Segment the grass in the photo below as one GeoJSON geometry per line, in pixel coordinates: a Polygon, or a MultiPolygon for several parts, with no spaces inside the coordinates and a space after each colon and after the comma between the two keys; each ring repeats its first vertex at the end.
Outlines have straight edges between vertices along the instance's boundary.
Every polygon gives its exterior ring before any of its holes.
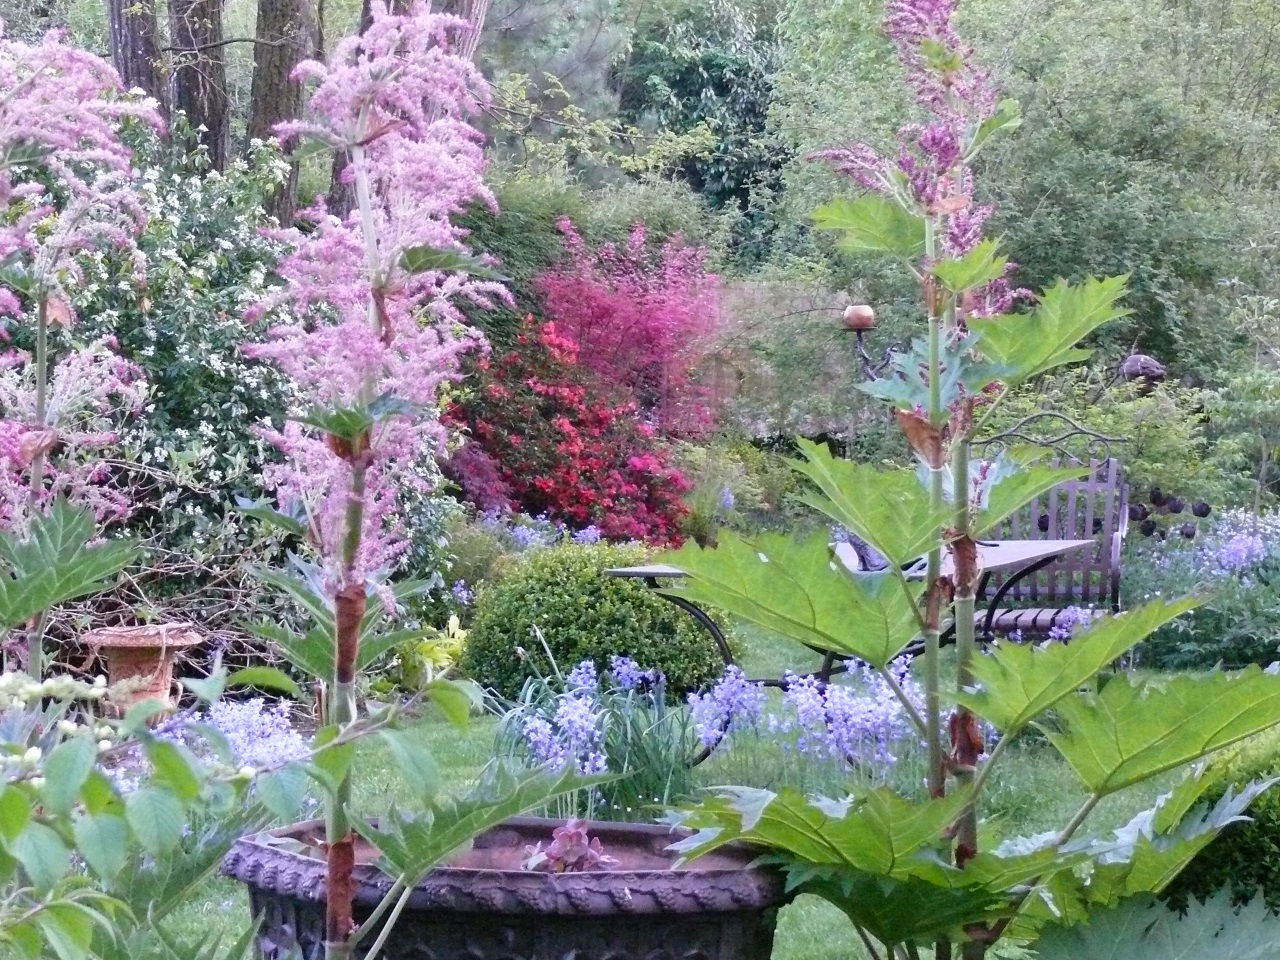
{"type": "MultiPolygon", "coordinates": [[[[1045,744],[1032,741],[1018,746],[1009,754],[986,799],[984,813],[1004,835],[1028,835],[1061,827],[1079,807],[1085,795],[1069,769],[1045,744]]],[[[802,897],[781,911],[773,957],[777,960],[865,960],[865,954],[846,918],[834,907],[813,897],[802,897]]],[[[496,721],[488,716],[476,719],[467,731],[459,731],[438,717],[426,717],[414,731],[433,752],[444,789],[461,792],[471,784],[492,756],[496,721]]],[[[374,815],[393,802],[412,809],[414,801],[385,746],[374,739],[360,746],[356,764],[354,800],[360,814],[374,815]]],[[[220,878],[210,878],[197,898],[171,919],[171,929],[237,932],[249,919],[247,897],[240,885],[220,878]]],[[[787,668],[801,672],[818,667],[819,656],[790,641],[743,628],[741,635],[743,669],[753,678],[780,677],[787,668]]],[[[1088,821],[1094,833],[1115,828],[1152,803],[1157,795],[1168,788],[1168,779],[1128,790],[1103,802],[1088,821]]],[[[717,767],[717,759],[705,765],[704,783],[724,783],[730,766],[717,767]]]]}

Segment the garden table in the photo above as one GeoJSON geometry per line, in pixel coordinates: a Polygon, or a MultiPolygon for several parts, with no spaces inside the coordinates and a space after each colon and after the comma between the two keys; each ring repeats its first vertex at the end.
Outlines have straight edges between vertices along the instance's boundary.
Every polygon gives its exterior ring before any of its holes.
{"type": "MultiPolygon", "coordinates": [[[[1070,553],[1096,545],[1093,540],[1033,540],[978,541],[978,557],[982,575],[977,596],[982,597],[992,574],[1006,574],[990,601],[976,613],[982,623],[980,637],[985,642],[992,640],[992,624],[1002,600],[1021,581],[1070,553]]],[[[734,664],[732,652],[722,631],[707,613],[687,598],[667,592],[660,592],[662,596],[694,617],[713,639],[727,667],[734,664]]],[[[660,580],[677,580],[688,576],[680,567],[656,564],[609,569],[605,573],[610,576],[643,580],[650,589],[660,590],[660,580]]],[[[813,675],[824,682],[845,669],[835,652],[813,648],[824,656],[823,667],[813,675]]],[[[851,544],[841,543],[834,546],[834,555],[854,574],[864,573],[851,544]]],[[[904,572],[910,579],[924,579],[927,559],[922,557],[906,566],[904,572]]],[[[923,643],[915,643],[904,652],[909,656],[923,651],[923,643]]],[[[781,686],[784,680],[771,678],[760,681],[769,686],[781,686]]],[[[943,575],[952,572],[951,557],[943,561],[943,575]]],[[[948,637],[954,634],[953,624],[946,633],[948,637]]]]}

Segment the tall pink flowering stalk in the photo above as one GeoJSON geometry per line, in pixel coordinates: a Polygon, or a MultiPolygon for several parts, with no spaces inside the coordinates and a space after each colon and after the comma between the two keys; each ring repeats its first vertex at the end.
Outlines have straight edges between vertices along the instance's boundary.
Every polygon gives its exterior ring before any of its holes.
{"type": "MultiPolygon", "coordinates": [[[[975,181],[970,165],[995,128],[1017,105],[1000,101],[989,71],[977,66],[973,51],[956,32],[953,21],[958,0],[891,0],[886,9],[885,30],[895,47],[923,120],[901,127],[897,156],[888,156],[863,142],[817,152],[810,158],[826,160],[860,186],[924,213],[936,224],[932,257],[960,258],[972,251],[983,239],[983,227],[995,208],[975,201],[975,181]]],[[[1009,263],[1003,276],[969,297],[964,305],[967,316],[987,317],[1008,312],[1017,300],[1031,298],[1030,291],[1012,288],[1008,277],[1018,265],[1009,263]]]]}
{"type": "MultiPolygon", "coordinates": [[[[485,98],[485,83],[469,61],[450,52],[450,38],[468,30],[464,19],[434,13],[421,1],[406,15],[394,15],[377,2],[367,31],[340,43],[328,65],[307,61],[295,75],[316,84],[310,100],[311,120],[285,125],[279,132],[287,138],[309,137],[351,156],[343,176],[354,186],[357,206],[344,220],[328,214],[321,204],[305,214],[315,229],[285,233],[295,247],[279,268],[286,285],[250,314],[274,318],[270,342],[252,349],[255,356],[272,361],[292,379],[304,406],[285,427],[265,432],[286,459],[265,472],[286,513],[301,518],[319,565],[319,582],[336,615],[334,673],[326,703],[327,723],[340,727],[353,722],[360,627],[371,592],[390,616],[396,604],[385,580],[407,544],[398,519],[400,492],[423,482],[411,469],[416,460],[439,452],[445,436],[437,418],[439,387],[456,375],[458,356],[479,342],[454,305],[459,296],[484,304],[507,293],[496,283],[475,280],[463,271],[463,232],[450,219],[478,197],[493,202],[484,184],[481,136],[465,121],[485,98]]],[[[329,957],[349,954],[354,843],[348,810],[349,780],[345,777],[327,809],[328,891],[326,938],[329,957]]]]}
{"type": "MultiPolygon", "coordinates": [[[[129,504],[103,486],[107,471],[93,453],[116,440],[110,425],[121,410],[137,410],[145,387],[135,379],[133,368],[113,353],[114,343],[104,340],[70,349],[54,361],[50,343],[51,327],[70,329],[76,320],[67,290],[82,278],[78,258],[100,250],[125,254],[141,282],[144,262],[134,243],[145,219],[132,183],[131,153],[120,140],[119,127],[129,118],[159,127],[153,104],[125,99],[117,73],[102,59],[65,45],[56,31],[34,46],[4,38],[0,23],[0,210],[0,318],[8,318],[5,340],[16,323],[33,327],[33,352],[9,350],[0,361],[0,523],[21,528],[59,496],[92,508],[100,521],[125,515],[129,504]]],[[[29,650],[28,669],[37,676],[42,669],[38,629],[29,650]]]]}
{"type": "MultiPolygon", "coordinates": [[[[911,268],[921,282],[929,329],[924,355],[900,356],[894,377],[868,385],[869,392],[891,399],[902,371],[923,359],[929,394],[896,415],[927,476],[931,508],[941,515],[947,507],[947,486],[969,494],[954,496],[951,520],[940,529],[928,554],[923,618],[926,741],[929,749],[928,788],[935,798],[945,795],[950,775],[960,791],[973,791],[984,741],[975,714],[961,705],[948,717],[949,751],[944,744],[939,668],[940,626],[949,605],[954,609],[958,687],[962,690],[973,684],[971,668],[976,649],[974,613],[980,570],[973,530],[973,506],[994,476],[990,463],[971,466],[971,443],[985,396],[964,386],[943,396],[943,366],[981,367],[981,358],[972,355],[967,319],[1002,315],[1031,293],[1013,288],[1009,279],[1016,266],[997,257],[995,243],[983,239],[983,228],[993,209],[976,201],[971,163],[994,132],[1018,124],[1016,104],[1000,101],[989,74],[975,65],[973,50],[957,35],[953,23],[957,0],[889,0],[885,24],[924,119],[901,128],[897,158],[886,157],[863,143],[818,153],[866,190],[886,198],[923,227],[923,250],[911,268]],[[956,295],[934,272],[943,261],[963,261],[991,268],[990,280],[956,295]],[[943,576],[944,542],[952,564],[951,575],[943,576]]],[[[978,855],[978,818],[971,804],[955,824],[954,862],[961,869],[978,855]]],[[[961,947],[965,960],[981,960],[986,945],[976,938],[961,947]]],[[[941,940],[936,947],[940,960],[951,958],[951,943],[941,940]]],[[[994,376],[973,380],[999,392],[994,376]]]]}

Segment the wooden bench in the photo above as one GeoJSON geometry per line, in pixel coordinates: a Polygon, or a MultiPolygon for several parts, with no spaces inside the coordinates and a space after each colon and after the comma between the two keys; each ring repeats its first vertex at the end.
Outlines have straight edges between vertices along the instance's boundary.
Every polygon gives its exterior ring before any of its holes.
{"type": "Polygon", "coordinates": [[[1011,584],[999,574],[984,578],[982,597],[991,596],[980,617],[983,634],[1006,634],[1017,632],[1045,635],[1055,626],[1068,606],[1104,609],[1114,613],[1120,610],[1121,550],[1128,523],[1128,491],[1117,459],[1090,460],[1088,477],[1055,487],[986,535],[993,539],[1095,539],[1097,549],[1076,551],[1011,584]]]}

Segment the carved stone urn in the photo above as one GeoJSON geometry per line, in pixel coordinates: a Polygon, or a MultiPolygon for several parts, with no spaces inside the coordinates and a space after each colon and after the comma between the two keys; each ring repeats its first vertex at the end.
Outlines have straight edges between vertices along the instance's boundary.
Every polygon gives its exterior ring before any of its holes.
{"type": "Polygon", "coordinates": [[[131,706],[145,700],[156,700],[167,708],[172,708],[173,668],[180,652],[201,642],[202,636],[188,623],[109,627],[92,630],[81,638],[83,643],[106,660],[109,683],[114,687],[124,681],[129,681],[123,689],[112,692],[112,706],[122,714],[131,706]]]}
{"type": "MultiPolygon", "coordinates": [[[[751,866],[757,852],[731,845],[676,869],[668,846],[684,835],[657,825],[591,823],[589,829],[616,862],[601,870],[558,874],[525,870],[526,847],[549,839],[560,821],[518,817],[477,838],[470,849],[430,874],[416,887],[380,955],[392,960],[770,960],[778,908],[787,900],[782,875],[772,868],[751,866]]],[[[223,863],[223,872],[248,885],[252,912],[262,920],[258,942],[265,960],[323,960],[325,864],[321,854],[323,822],[315,821],[240,838],[223,863]]],[[[366,918],[393,884],[376,866],[377,852],[366,845],[357,854],[355,909],[357,923],[366,918]]],[[[376,938],[370,934],[355,951],[358,959],[376,938]]]]}

